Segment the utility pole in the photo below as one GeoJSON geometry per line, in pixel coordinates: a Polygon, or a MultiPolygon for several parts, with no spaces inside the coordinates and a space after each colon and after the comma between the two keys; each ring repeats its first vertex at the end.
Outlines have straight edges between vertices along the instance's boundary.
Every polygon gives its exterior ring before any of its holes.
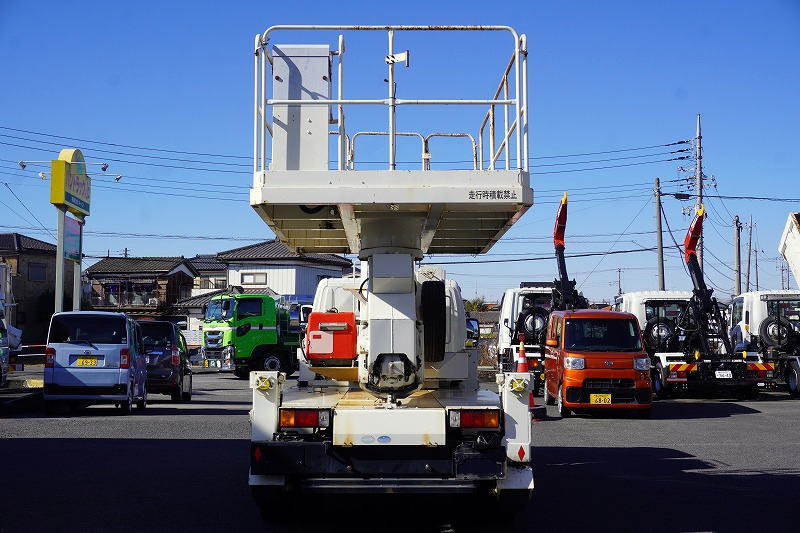
{"type": "Polygon", "coordinates": [[[759,280],[758,259],[758,251],[759,253],[758,247],[758,245],[754,251],[755,253],[755,290],[758,291],[759,289],[759,280]]]}
{"type": "MultiPolygon", "coordinates": [[[[702,162],[702,146],[701,123],[701,119],[700,114],[697,115],[696,130],[696,150],[695,159],[696,163],[695,168],[696,193],[698,206],[703,203],[703,185],[702,162]]],[[[702,227],[698,244],[697,253],[701,272],[703,269],[703,238],[702,227]]]]}
{"type": "Polygon", "coordinates": [[[750,292],[750,276],[751,268],[752,246],[752,214],[749,218],[748,226],[748,247],[747,258],[746,281],[746,292],[750,292]]]}
{"type": "Polygon", "coordinates": [[[620,267],[619,266],[617,270],[618,274],[618,295],[622,295],[621,276],[622,268],[620,267]]]}
{"type": "Polygon", "coordinates": [[[741,255],[740,236],[742,227],[738,215],[735,216],[733,221],[734,231],[734,243],[735,265],[735,292],[737,296],[742,293],[741,264],[741,255]]]}
{"type": "Polygon", "coordinates": [[[128,256],[128,249],[126,246],[124,249],[124,257],[127,258],[128,256]]]}
{"type": "Polygon", "coordinates": [[[658,280],[659,290],[664,291],[665,289],[664,264],[663,243],[662,239],[661,200],[660,181],[657,176],[655,179],[655,188],[654,190],[656,202],[656,232],[657,242],[658,280]]]}

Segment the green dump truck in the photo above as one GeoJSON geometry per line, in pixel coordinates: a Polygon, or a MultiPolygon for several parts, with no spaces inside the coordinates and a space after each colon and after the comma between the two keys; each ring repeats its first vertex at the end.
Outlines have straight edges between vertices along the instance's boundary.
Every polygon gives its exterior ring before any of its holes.
{"type": "Polygon", "coordinates": [[[210,360],[229,361],[237,377],[244,378],[253,370],[281,371],[291,375],[298,367],[297,350],[300,341],[302,312],[301,305],[263,294],[222,294],[212,298],[206,308],[203,326],[203,344],[206,358],[210,360]]]}

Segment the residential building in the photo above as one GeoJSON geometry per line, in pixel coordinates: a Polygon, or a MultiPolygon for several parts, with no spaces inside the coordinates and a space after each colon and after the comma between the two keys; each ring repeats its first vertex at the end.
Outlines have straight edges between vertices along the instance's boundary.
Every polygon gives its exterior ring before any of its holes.
{"type": "MultiPolygon", "coordinates": [[[[23,344],[43,344],[46,340],[50,319],[55,307],[55,285],[56,245],[17,233],[0,233],[0,263],[5,263],[10,266],[11,287],[6,296],[6,319],[8,324],[23,330],[22,339],[23,344]]],[[[72,309],[73,261],[65,261],[65,309],[72,309]]]]}
{"type": "Polygon", "coordinates": [[[113,310],[143,317],[164,317],[178,300],[189,297],[199,273],[189,260],[182,257],[106,257],[86,269],[85,274],[91,287],[90,302],[93,309],[109,311],[113,310]]]}
{"type": "Polygon", "coordinates": [[[191,293],[192,297],[224,289],[228,286],[227,281],[227,265],[216,258],[216,254],[202,254],[188,260],[190,263],[199,274],[194,280],[194,284],[191,293]]]}
{"type": "Polygon", "coordinates": [[[286,245],[277,240],[270,240],[218,253],[216,258],[227,265],[227,286],[240,286],[246,289],[257,288],[268,288],[279,294],[296,296],[312,299],[320,280],[333,277],[340,278],[344,272],[352,267],[352,261],[342,256],[331,254],[299,254],[289,251],[286,245]]]}

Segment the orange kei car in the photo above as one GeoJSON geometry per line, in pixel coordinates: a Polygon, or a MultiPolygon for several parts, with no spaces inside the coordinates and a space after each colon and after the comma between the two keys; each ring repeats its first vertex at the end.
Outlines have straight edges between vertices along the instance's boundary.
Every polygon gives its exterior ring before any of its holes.
{"type": "Polygon", "coordinates": [[[559,413],[563,417],[569,416],[573,410],[606,409],[635,409],[643,417],[648,417],[651,409],[651,393],[650,360],[643,346],[637,319],[633,314],[598,310],[577,310],[573,311],[554,311],[549,318],[545,350],[545,402],[549,405],[557,404],[559,413]]]}

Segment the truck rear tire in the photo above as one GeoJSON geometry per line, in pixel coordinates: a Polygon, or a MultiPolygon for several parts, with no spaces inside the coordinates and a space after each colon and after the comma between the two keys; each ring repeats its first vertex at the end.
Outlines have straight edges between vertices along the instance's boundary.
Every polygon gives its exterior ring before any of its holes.
{"type": "Polygon", "coordinates": [[[800,364],[796,361],[791,361],[787,368],[786,375],[786,381],[789,393],[794,398],[800,397],[800,364]]]}
{"type": "Polygon", "coordinates": [[[251,493],[260,513],[261,517],[264,522],[277,523],[284,523],[297,518],[293,512],[296,505],[291,493],[282,486],[251,486],[251,493]]]}
{"type": "Polygon", "coordinates": [[[421,310],[423,327],[424,347],[424,357],[426,361],[440,362],[444,359],[447,324],[445,282],[432,280],[423,282],[421,286],[421,310]]]}

